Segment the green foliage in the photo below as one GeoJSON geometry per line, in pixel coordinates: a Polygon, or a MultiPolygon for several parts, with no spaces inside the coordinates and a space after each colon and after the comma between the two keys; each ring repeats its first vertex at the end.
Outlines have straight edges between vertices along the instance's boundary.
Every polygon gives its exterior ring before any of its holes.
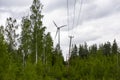
{"type": "Polygon", "coordinates": [[[103,50],[103,54],[107,56],[111,54],[111,44],[112,43],[108,42],[104,44],[103,50]]]}
{"type": "Polygon", "coordinates": [[[75,45],[72,50],[71,54],[71,58],[73,58],[77,56],[78,55],[77,52],[78,54],[77,46],[75,45]]]}
{"type": "Polygon", "coordinates": [[[39,0],[33,0],[33,3],[31,7],[30,6],[31,13],[30,17],[31,25],[31,30],[32,36],[31,34],[32,38],[32,44],[31,48],[32,46],[31,52],[32,50],[32,54],[31,57],[33,58],[32,61],[37,63],[38,60],[42,60],[43,55],[44,56],[43,52],[44,54],[44,40],[45,32],[44,34],[45,30],[45,26],[44,28],[42,22],[43,15],[41,14],[43,5],[41,3],[39,0]]]}
{"type": "Polygon", "coordinates": [[[19,48],[22,53],[21,54],[23,60],[21,61],[23,61],[23,65],[27,64],[26,63],[27,57],[28,59],[28,54],[30,54],[31,50],[31,41],[32,43],[31,38],[31,31],[30,27],[31,23],[29,19],[26,17],[25,16],[22,20],[22,26],[21,24],[22,28],[21,37],[20,39],[21,43],[20,48],[19,48]]]}
{"type": "Polygon", "coordinates": [[[97,45],[96,44],[92,45],[90,48],[89,46],[89,50],[90,54],[96,54],[97,52],[97,45]]]}
{"type": "Polygon", "coordinates": [[[118,51],[118,47],[115,39],[112,46],[112,52],[113,54],[117,54],[118,53],[117,49],[118,51]]]}
{"type": "Polygon", "coordinates": [[[7,22],[5,30],[6,40],[8,44],[8,46],[9,52],[13,52],[17,45],[17,40],[18,36],[19,36],[16,32],[18,28],[18,26],[16,22],[17,22],[16,19],[14,19],[10,17],[11,18],[7,18],[7,22]]]}
{"type": "Polygon", "coordinates": [[[89,54],[87,44],[86,42],[84,45],[80,45],[79,47],[79,51],[77,52],[79,52],[79,56],[82,58],[87,58],[88,52],[89,54]]]}
{"type": "Polygon", "coordinates": [[[3,80],[4,80],[5,76],[4,76],[6,73],[8,66],[9,62],[8,61],[8,56],[7,47],[4,39],[3,32],[3,26],[1,26],[0,29],[0,79],[3,80]]]}
{"type": "Polygon", "coordinates": [[[37,80],[36,69],[35,71],[36,66],[33,64],[29,62],[27,62],[25,67],[24,70],[23,79],[26,80],[37,80]]]}
{"type": "Polygon", "coordinates": [[[52,64],[52,60],[53,48],[53,41],[51,37],[50,33],[47,33],[47,35],[45,35],[44,42],[45,40],[44,44],[44,48],[45,58],[45,63],[49,64],[50,66],[52,64]]]}
{"type": "Polygon", "coordinates": [[[95,44],[89,47],[89,50],[87,43],[84,44],[77,47],[77,45],[74,45],[71,51],[71,55],[68,61],[64,61],[63,55],[62,54],[62,50],[60,50],[60,46],[58,45],[57,44],[55,48],[53,48],[53,41],[49,32],[45,34],[46,27],[43,27],[42,21],[43,15],[41,14],[43,6],[39,0],[33,0],[33,4],[30,8],[31,12],[31,15],[26,17],[22,17],[21,28],[22,30],[21,35],[19,39],[19,42],[17,41],[18,37],[17,31],[18,27],[16,19],[10,18],[7,19],[7,23],[5,28],[5,30],[3,26],[0,26],[0,80],[119,80],[120,78],[120,55],[118,51],[118,46],[116,41],[115,39],[112,45],[111,45],[110,41],[99,46],[98,48],[96,44],[95,44]],[[17,42],[18,43],[20,44],[18,46],[17,42]]]}

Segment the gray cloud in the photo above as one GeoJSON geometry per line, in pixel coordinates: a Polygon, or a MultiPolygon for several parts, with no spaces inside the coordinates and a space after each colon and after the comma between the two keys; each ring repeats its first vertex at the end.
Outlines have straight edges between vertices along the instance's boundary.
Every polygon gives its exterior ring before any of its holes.
{"type": "MultiPolygon", "coordinates": [[[[98,19],[104,17],[109,16],[116,13],[120,12],[120,1],[118,0],[83,0],[83,6],[82,11],[79,22],[78,24],[81,25],[82,23],[82,22],[98,19]]],[[[66,6],[67,2],[66,4],[67,1],[66,0],[62,0],[56,1],[58,0],[54,0],[50,2],[48,3],[50,4],[45,5],[45,13],[51,13],[56,10],[62,11],[64,9],[65,12],[62,12],[66,14],[67,12],[66,9],[67,11],[67,4],[66,6]]],[[[73,14],[74,0],[69,0],[70,18],[69,16],[70,22],[70,27],[74,25],[72,25],[73,21],[73,16],[74,16],[73,14]]],[[[78,0],[76,8],[76,11],[75,24],[76,27],[77,23],[79,10],[79,7],[80,3],[79,5],[79,0],[78,0]]],[[[66,20],[67,22],[67,17],[66,20]]],[[[74,28],[69,28],[72,29],[74,28]]],[[[58,15],[59,17],[59,14],[58,15]]]]}
{"type": "Polygon", "coordinates": [[[101,0],[101,3],[97,3],[97,0],[95,4],[94,2],[89,4],[83,7],[86,7],[84,8],[83,9],[83,18],[82,16],[83,20],[85,20],[97,19],[111,15],[115,13],[120,12],[120,4],[119,6],[120,2],[120,1],[114,0],[108,0],[102,1],[104,0],[101,0]],[[104,1],[108,1],[105,5],[104,3],[106,2],[104,1]]]}
{"type": "MultiPolygon", "coordinates": [[[[72,26],[73,18],[73,10],[74,0],[69,0],[70,18],[70,24],[72,28],[69,29],[72,29],[68,32],[70,33],[73,35],[74,35],[73,43],[78,44],[86,42],[91,43],[98,43],[110,40],[111,41],[113,41],[114,38],[119,39],[120,39],[119,37],[120,31],[119,33],[120,27],[120,22],[119,24],[120,18],[120,0],[83,0],[84,3],[83,4],[82,12],[80,17],[79,24],[78,26],[72,26]]],[[[47,31],[50,31],[52,35],[53,39],[54,38],[56,29],[53,24],[51,20],[55,20],[58,25],[66,24],[67,20],[67,14],[66,16],[67,10],[66,0],[42,0],[43,6],[44,4],[43,13],[45,14],[45,18],[43,22],[46,27],[47,25],[47,31]]],[[[8,13],[12,16],[18,19],[20,19],[28,10],[32,2],[32,0],[0,0],[0,14],[2,14],[6,13],[5,17],[8,13]]],[[[67,28],[63,28],[65,29],[61,29],[61,46],[65,55],[67,52],[69,44],[69,40],[68,35],[67,28]]],[[[76,13],[75,22],[77,22],[78,15],[79,9],[79,4],[77,1],[76,9],[76,13]]],[[[55,39],[54,43],[57,44],[57,39],[55,39]]],[[[76,0],[78,1],[80,0],[76,0]]],[[[119,42],[120,44],[120,41],[119,42]]]]}
{"type": "Polygon", "coordinates": [[[21,6],[19,7],[24,6],[29,6],[31,4],[32,0],[0,0],[0,7],[7,7],[5,8],[10,7],[12,7],[21,6]]]}
{"type": "Polygon", "coordinates": [[[29,8],[32,3],[32,0],[0,0],[0,14],[8,13],[12,15],[10,16],[20,20],[21,18],[22,17],[28,14],[29,12],[29,8]]]}
{"type": "MultiPolygon", "coordinates": [[[[67,11],[67,0],[53,0],[50,2],[49,3],[47,6],[45,4],[46,8],[45,6],[46,10],[44,11],[48,12],[51,12],[57,9],[66,9],[67,11]]],[[[74,0],[68,0],[69,2],[68,1],[69,7],[70,10],[73,9],[74,4],[74,0]]],[[[91,0],[82,0],[84,5],[85,4],[91,3],[91,0]]],[[[77,0],[77,3],[80,3],[79,0],[77,0]]],[[[94,0],[92,0],[92,1],[93,1],[94,0]]]]}
{"type": "Polygon", "coordinates": [[[28,14],[29,10],[30,9],[25,9],[25,7],[20,7],[22,8],[16,7],[18,8],[6,8],[8,9],[4,8],[2,8],[4,9],[0,8],[0,14],[8,13],[12,15],[10,16],[13,17],[17,19],[22,19],[20,18],[28,14]],[[16,12],[16,10],[17,10],[17,11],[16,12]]]}

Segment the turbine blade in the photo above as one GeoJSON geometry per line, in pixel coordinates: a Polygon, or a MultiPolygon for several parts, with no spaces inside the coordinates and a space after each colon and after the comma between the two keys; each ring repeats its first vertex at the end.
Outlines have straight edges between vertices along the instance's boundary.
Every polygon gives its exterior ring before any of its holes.
{"type": "Polygon", "coordinates": [[[54,25],[58,28],[58,27],[54,21],[53,20],[54,25]]]}
{"type": "Polygon", "coordinates": [[[55,35],[55,39],[58,33],[58,30],[57,30],[55,35]]]}
{"type": "Polygon", "coordinates": [[[68,25],[64,25],[62,26],[58,27],[61,28],[66,26],[68,25]]]}

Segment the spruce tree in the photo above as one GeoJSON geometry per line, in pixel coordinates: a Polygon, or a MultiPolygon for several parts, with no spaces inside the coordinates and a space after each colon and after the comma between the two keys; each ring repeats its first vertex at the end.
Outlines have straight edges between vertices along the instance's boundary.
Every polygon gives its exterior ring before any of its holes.
{"type": "Polygon", "coordinates": [[[71,53],[71,58],[73,58],[77,56],[78,50],[76,49],[78,49],[76,45],[75,45],[72,50],[71,53]]]}
{"type": "Polygon", "coordinates": [[[108,42],[104,44],[103,53],[103,54],[107,56],[111,54],[111,44],[112,43],[108,42]]]}
{"type": "Polygon", "coordinates": [[[44,46],[44,50],[46,63],[51,64],[52,60],[53,48],[53,43],[50,33],[47,33],[47,35],[45,35],[44,42],[45,40],[44,46]]]}
{"type": "Polygon", "coordinates": [[[90,45],[89,52],[92,54],[96,54],[97,52],[97,45],[95,44],[91,46],[90,45]]]}
{"type": "Polygon", "coordinates": [[[55,79],[60,80],[61,80],[63,73],[64,67],[63,63],[64,65],[64,59],[62,55],[62,51],[60,51],[59,46],[60,45],[56,45],[55,49],[52,56],[52,64],[51,71],[51,75],[53,75],[55,79]]]}
{"type": "Polygon", "coordinates": [[[115,39],[112,46],[112,52],[113,54],[117,54],[118,47],[115,39]]]}
{"type": "Polygon", "coordinates": [[[79,56],[83,58],[84,54],[83,55],[84,51],[83,45],[80,45],[79,48],[79,56]]]}

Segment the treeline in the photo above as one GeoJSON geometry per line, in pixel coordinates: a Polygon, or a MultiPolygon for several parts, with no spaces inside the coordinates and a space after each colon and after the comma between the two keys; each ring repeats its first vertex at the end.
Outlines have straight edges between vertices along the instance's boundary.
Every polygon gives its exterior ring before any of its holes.
{"type": "Polygon", "coordinates": [[[115,55],[113,54],[118,54],[119,52],[118,46],[116,40],[114,40],[112,45],[109,41],[103,44],[100,44],[98,47],[97,44],[94,44],[89,47],[88,46],[86,42],[82,45],[78,45],[80,46],[78,48],[75,44],[72,48],[71,53],[71,58],[77,57],[78,56],[82,58],[82,59],[86,58],[90,55],[97,54],[99,52],[104,55],[106,56],[115,55]]]}
{"type": "Polygon", "coordinates": [[[84,45],[79,45],[79,46],[78,48],[75,44],[73,47],[71,52],[71,56],[69,60],[69,69],[68,73],[69,77],[70,80],[119,80],[120,78],[120,54],[118,46],[116,40],[114,40],[112,45],[110,42],[107,42],[98,46],[96,45],[98,44],[95,44],[91,46],[89,46],[88,48],[87,43],[83,44],[84,45]]]}
{"type": "Polygon", "coordinates": [[[74,45],[71,50],[71,55],[68,61],[64,61],[61,50],[59,50],[59,45],[57,45],[54,49],[53,45],[53,41],[49,32],[47,33],[45,32],[46,28],[42,23],[42,17],[43,19],[42,10],[43,6],[39,0],[34,0],[32,6],[31,4],[30,10],[31,12],[29,16],[24,16],[21,21],[20,25],[18,25],[17,20],[13,18],[7,18],[5,26],[0,26],[0,80],[119,80],[120,78],[120,72],[119,61],[120,63],[119,56],[119,49],[116,40],[114,40],[113,45],[109,42],[100,45],[99,47],[95,44],[89,47],[88,48],[87,43],[78,46],[74,45]],[[20,29],[21,27],[21,33],[19,33],[20,29]]]}

